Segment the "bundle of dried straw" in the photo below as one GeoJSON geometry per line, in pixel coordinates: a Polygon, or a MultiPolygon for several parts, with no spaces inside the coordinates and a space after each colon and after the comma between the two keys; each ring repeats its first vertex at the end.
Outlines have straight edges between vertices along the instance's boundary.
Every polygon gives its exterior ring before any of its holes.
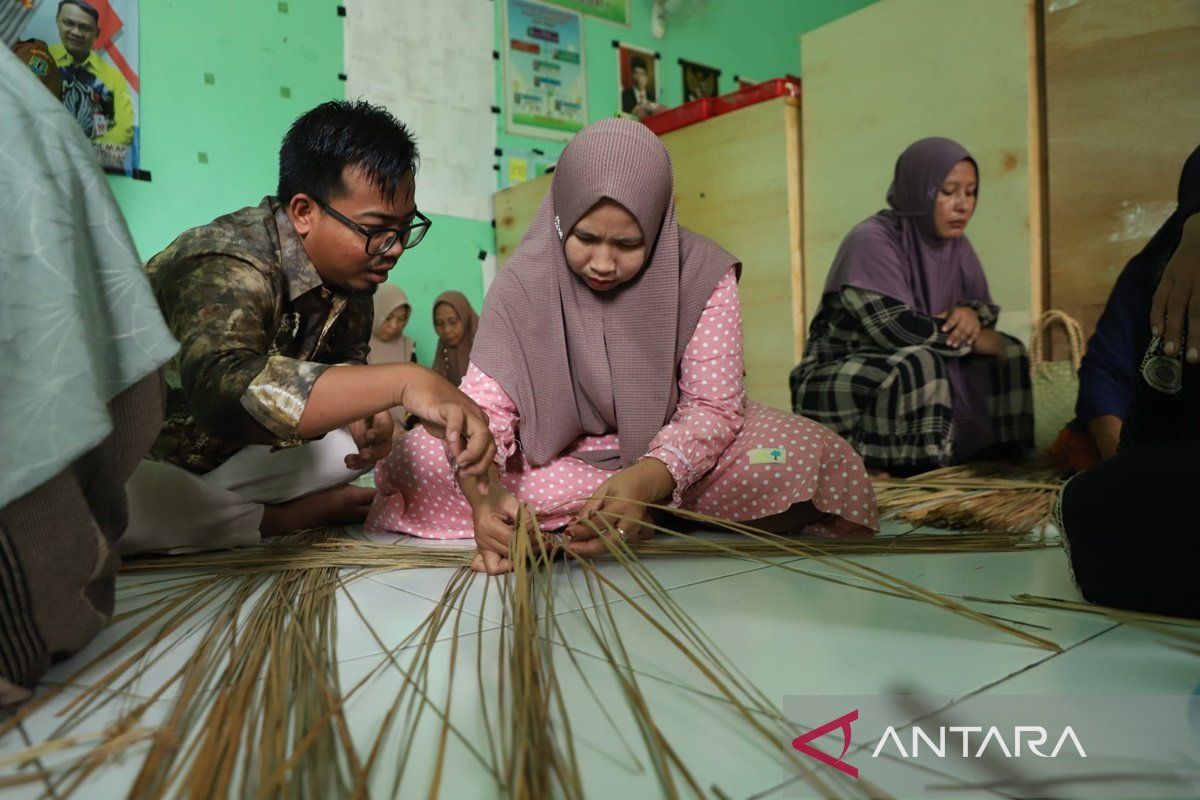
{"type": "MultiPolygon", "coordinates": [[[[585,797],[572,730],[559,682],[559,661],[575,652],[556,643],[563,639],[554,610],[555,584],[569,569],[582,576],[591,599],[585,618],[595,648],[606,655],[641,737],[641,746],[665,797],[723,797],[720,787],[703,787],[664,735],[641,688],[611,607],[615,602],[633,613],[704,677],[696,691],[721,698],[739,729],[806,778],[823,797],[881,796],[879,788],[815,776],[788,746],[790,725],[772,701],[746,680],[656,579],[649,564],[656,558],[686,554],[736,557],[842,585],[906,598],[967,618],[1026,645],[1057,651],[1057,644],[995,617],[844,556],[879,553],[992,552],[1049,546],[1045,541],[1005,532],[962,535],[909,534],[882,539],[819,540],[773,535],[746,525],[685,512],[700,525],[724,530],[727,535],[687,534],[656,525],[663,537],[631,548],[614,535],[605,537],[609,559],[625,569],[639,592],[626,591],[594,562],[537,547],[543,536],[530,509],[522,508],[513,546],[515,572],[501,578],[476,577],[467,566],[472,552],[373,543],[336,531],[308,532],[276,545],[253,549],[131,561],[124,570],[146,575],[121,623],[133,623],[127,632],[58,687],[43,692],[0,726],[0,737],[8,734],[70,684],[92,685],[66,704],[58,730],[47,740],[5,760],[22,768],[0,781],[0,786],[42,781],[51,797],[75,796],[110,758],[123,751],[138,752],[143,761],[130,797],[368,797],[384,782],[399,797],[417,727],[427,714],[439,721],[438,755],[427,797],[439,795],[450,737],[464,745],[494,779],[496,796],[518,798],[585,797]],[[344,593],[360,620],[371,627],[345,586],[373,572],[421,567],[452,567],[441,602],[403,642],[386,642],[370,629],[385,657],[363,678],[345,687],[338,675],[336,600],[344,593]],[[439,700],[428,687],[433,644],[452,633],[450,659],[455,661],[467,589],[484,580],[484,603],[501,603],[501,657],[496,664],[475,663],[481,693],[485,671],[497,670],[498,695],[480,698],[487,736],[468,736],[454,724],[449,691],[439,700]],[[388,670],[403,678],[376,735],[364,751],[350,736],[345,714],[346,703],[388,670]],[[198,642],[190,658],[144,701],[121,701],[171,640],[190,631],[198,642]],[[102,707],[120,704],[117,722],[99,734],[79,735],[80,724],[102,707]],[[43,767],[42,757],[68,747],[84,752],[53,769],[43,767]],[[157,728],[146,721],[147,709],[157,699],[170,704],[166,722],[157,728]],[[399,751],[384,742],[398,729],[399,751]],[[803,569],[809,560],[823,564],[822,572],[803,569]]],[[[620,520],[604,518],[600,521],[611,535],[620,520]]]]}

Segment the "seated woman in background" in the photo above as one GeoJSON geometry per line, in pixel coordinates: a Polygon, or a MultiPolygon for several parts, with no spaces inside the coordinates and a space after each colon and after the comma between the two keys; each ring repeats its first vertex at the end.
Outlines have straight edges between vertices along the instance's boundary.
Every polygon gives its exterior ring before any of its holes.
{"type": "Polygon", "coordinates": [[[520,501],[532,505],[544,530],[564,528],[573,552],[589,557],[606,551],[593,526],[631,542],[652,536],[644,503],[659,503],[755,524],[779,532],[864,536],[877,528],[874,494],[860,457],[837,435],[811,421],[745,400],[737,259],[711,241],[677,225],[670,158],[659,139],[642,124],[626,119],[609,119],[591,125],[573,139],[559,161],[550,190],[519,247],[489,291],[473,358],[460,388],[482,404],[498,439],[498,455],[483,492],[474,479],[455,479],[439,441],[419,431],[405,438],[375,473],[379,494],[366,526],[436,538],[477,538],[475,568],[493,573],[509,570],[508,549],[520,501]]]}
{"type": "Polygon", "coordinates": [[[791,374],[794,411],[836,430],[856,448],[871,471],[908,475],[987,454],[1018,454],[1032,444],[1032,410],[1028,358],[1020,342],[995,330],[999,309],[991,299],[983,269],[964,231],[975,210],[979,181],[976,162],[963,147],[945,138],[926,138],[911,145],[899,156],[887,198],[890,207],[857,224],[843,241],[834,260],[818,313],[811,325],[802,361],[791,374]]]}
{"type": "Polygon", "coordinates": [[[459,384],[466,373],[475,336],[479,321],[479,317],[463,293],[456,291],[447,291],[436,297],[433,309],[434,328],[439,338],[432,369],[455,385],[459,384]]]}
{"type": "Polygon", "coordinates": [[[1140,252],[1129,261],[1117,280],[1087,346],[1079,372],[1080,387],[1076,407],[1076,419],[1061,432],[1051,451],[1055,465],[1070,471],[1088,469],[1113,456],[1116,452],[1135,386],[1139,379],[1138,369],[1152,338],[1150,327],[1146,323],[1155,289],[1164,265],[1179,245],[1187,216],[1189,192],[1200,195],[1200,151],[1199,147],[1186,161],[1179,187],[1177,208],[1140,252]]]}
{"type": "Polygon", "coordinates": [[[1200,483],[1200,346],[1200,282],[1200,153],[1198,147],[1185,164],[1177,209],[1158,234],[1157,262],[1147,266],[1153,274],[1154,295],[1140,326],[1150,331],[1150,343],[1135,374],[1132,396],[1117,455],[1071,479],[1063,489],[1057,511],[1075,578],[1085,598],[1094,603],[1156,613],[1200,618],[1200,599],[1195,576],[1200,564],[1200,539],[1196,535],[1196,488],[1200,483]]]}
{"type": "MultiPolygon", "coordinates": [[[[380,285],[373,296],[374,316],[367,360],[367,364],[413,363],[417,361],[415,340],[402,334],[411,316],[411,305],[404,290],[392,284],[385,283],[380,285]]],[[[397,424],[396,433],[401,435],[417,421],[401,407],[397,406],[390,410],[397,424]]]]}

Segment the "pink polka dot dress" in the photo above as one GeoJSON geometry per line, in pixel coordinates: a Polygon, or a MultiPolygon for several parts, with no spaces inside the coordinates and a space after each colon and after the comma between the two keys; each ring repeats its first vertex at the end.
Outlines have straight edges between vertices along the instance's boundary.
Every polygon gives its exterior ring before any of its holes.
{"type": "MultiPolygon", "coordinates": [[[[750,521],[781,513],[796,503],[811,502],[830,517],[805,529],[804,534],[827,536],[869,535],[878,529],[874,492],[860,457],[840,436],[807,418],[746,401],[743,385],[743,354],[740,307],[735,276],[732,268],[714,288],[680,363],[679,400],[673,417],[653,440],[645,457],[663,461],[677,483],[669,505],[737,521],[750,521]]],[[[487,412],[498,449],[497,462],[502,484],[512,495],[536,509],[541,526],[548,531],[566,526],[596,488],[614,473],[589,465],[574,455],[590,450],[617,450],[619,433],[580,437],[569,450],[543,466],[528,464],[519,447],[520,418],[518,409],[496,381],[471,364],[459,387],[487,412]]],[[[367,530],[401,532],[428,538],[472,538],[472,509],[456,482],[443,443],[418,427],[398,441],[392,453],[376,467],[375,482],[379,492],[367,519],[367,530]]]]}

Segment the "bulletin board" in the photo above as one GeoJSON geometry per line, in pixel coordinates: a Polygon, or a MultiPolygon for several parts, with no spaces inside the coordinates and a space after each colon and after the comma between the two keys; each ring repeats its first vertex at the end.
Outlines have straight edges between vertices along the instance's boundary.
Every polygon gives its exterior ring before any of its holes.
{"type": "Polygon", "coordinates": [[[582,19],[578,13],[528,0],[504,0],[503,97],[507,133],[567,141],[587,124],[587,82],[582,19]]]}

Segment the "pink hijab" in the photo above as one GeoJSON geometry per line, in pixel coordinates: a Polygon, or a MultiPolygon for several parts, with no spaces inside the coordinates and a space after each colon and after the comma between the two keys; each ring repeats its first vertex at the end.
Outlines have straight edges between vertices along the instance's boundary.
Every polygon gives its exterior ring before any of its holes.
{"type": "Polygon", "coordinates": [[[619,432],[620,450],[583,452],[579,457],[596,466],[614,470],[631,464],[646,452],[651,441],[673,415],[678,398],[678,365],[708,299],[727,269],[741,266],[736,258],[711,241],[677,225],[671,163],[665,147],[645,125],[629,119],[605,119],[584,129],[568,144],[557,165],[551,187],[514,254],[496,278],[486,299],[472,362],[499,383],[516,405],[521,418],[519,439],[526,458],[535,465],[551,461],[581,436],[619,432]],[[636,218],[649,246],[646,264],[633,279],[607,292],[595,292],[570,270],[564,254],[564,240],[583,216],[604,198],[617,202],[636,218]]]}

